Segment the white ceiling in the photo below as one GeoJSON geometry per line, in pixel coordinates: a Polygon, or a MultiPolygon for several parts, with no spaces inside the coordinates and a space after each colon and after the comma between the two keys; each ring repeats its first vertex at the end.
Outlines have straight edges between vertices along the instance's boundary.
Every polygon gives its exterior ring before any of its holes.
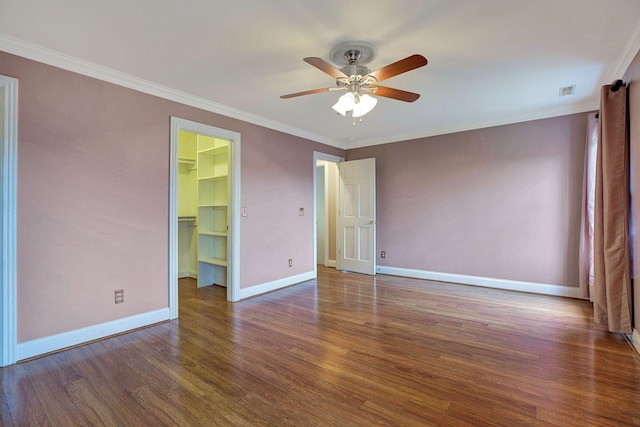
{"type": "Polygon", "coordinates": [[[110,80],[134,78],[140,88],[147,84],[157,92],[171,89],[174,98],[187,99],[194,96],[193,104],[340,147],[348,148],[597,109],[600,86],[620,77],[640,47],[640,0],[380,0],[372,1],[268,0],[215,1],[211,0],[0,0],[0,49],[80,71],[99,65],[90,75],[111,75],[110,80]],[[332,78],[302,61],[302,57],[317,56],[329,61],[332,48],[345,41],[364,41],[374,44],[379,52],[369,65],[372,71],[416,53],[427,57],[429,65],[384,81],[383,85],[422,94],[419,100],[410,104],[381,97],[376,108],[353,127],[352,120],[337,115],[331,108],[341,93],[330,92],[283,100],[279,95],[335,85],[332,78]],[[559,87],[575,85],[575,95],[559,97],[559,87]]]}

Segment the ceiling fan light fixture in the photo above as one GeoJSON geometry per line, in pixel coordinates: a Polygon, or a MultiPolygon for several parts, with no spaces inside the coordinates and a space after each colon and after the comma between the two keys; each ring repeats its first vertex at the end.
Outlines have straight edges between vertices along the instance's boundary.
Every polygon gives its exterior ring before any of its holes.
{"type": "Polygon", "coordinates": [[[354,106],[352,113],[352,117],[356,118],[361,117],[368,113],[375,107],[377,103],[377,99],[367,94],[359,95],[359,101],[354,106]]]}
{"type": "Polygon", "coordinates": [[[353,118],[359,118],[369,113],[377,105],[377,97],[384,97],[406,102],[413,102],[420,98],[419,94],[378,85],[382,81],[398,75],[427,65],[427,59],[421,55],[415,54],[378,69],[372,72],[365,64],[371,60],[377,52],[374,46],[364,42],[349,42],[337,46],[331,53],[331,57],[336,64],[344,64],[340,69],[320,57],[304,57],[304,61],[335,79],[336,87],[309,90],[280,96],[280,98],[285,99],[306,95],[341,90],[347,90],[345,94],[340,97],[332,109],[345,118],[350,112],[353,118]],[[373,98],[368,93],[377,95],[373,98]]]}
{"type": "Polygon", "coordinates": [[[356,99],[354,94],[350,92],[347,92],[339,98],[337,103],[331,107],[335,110],[335,111],[345,117],[347,112],[353,110],[356,103],[356,99]]]}

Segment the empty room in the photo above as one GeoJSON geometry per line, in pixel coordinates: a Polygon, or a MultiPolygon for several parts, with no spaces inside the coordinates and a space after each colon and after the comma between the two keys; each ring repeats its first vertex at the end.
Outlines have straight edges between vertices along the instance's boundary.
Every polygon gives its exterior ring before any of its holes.
{"type": "Polygon", "coordinates": [[[640,425],[640,249],[640,88],[640,3],[634,0],[588,1],[439,0],[362,2],[258,1],[226,2],[4,0],[0,2],[1,269],[0,281],[0,425],[268,425],[617,426],[640,425]]]}

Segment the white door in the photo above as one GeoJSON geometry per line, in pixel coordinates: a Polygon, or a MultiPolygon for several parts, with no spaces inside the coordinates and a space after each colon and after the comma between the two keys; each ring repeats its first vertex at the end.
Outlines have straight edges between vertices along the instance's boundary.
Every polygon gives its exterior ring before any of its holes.
{"type": "Polygon", "coordinates": [[[366,159],[339,163],[340,182],[339,187],[339,204],[337,222],[338,245],[337,264],[338,269],[366,274],[375,275],[375,255],[376,251],[375,236],[376,217],[375,212],[375,158],[366,159]]]}

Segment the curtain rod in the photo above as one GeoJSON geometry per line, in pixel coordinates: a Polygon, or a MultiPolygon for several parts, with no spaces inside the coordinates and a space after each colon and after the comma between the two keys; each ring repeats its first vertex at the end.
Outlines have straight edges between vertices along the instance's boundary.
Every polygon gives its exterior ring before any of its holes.
{"type": "Polygon", "coordinates": [[[626,84],[623,80],[619,79],[618,79],[613,82],[611,88],[609,89],[613,92],[617,92],[621,86],[626,86],[626,84]]]}
{"type": "MultiPolygon", "coordinates": [[[[613,81],[610,88],[611,92],[617,92],[621,86],[626,86],[626,84],[622,79],[618,79],[614,81],[613,81]]],[[[599,112],[597,112],[595,118],[598,119],[599,119],[599,112]]]]}

